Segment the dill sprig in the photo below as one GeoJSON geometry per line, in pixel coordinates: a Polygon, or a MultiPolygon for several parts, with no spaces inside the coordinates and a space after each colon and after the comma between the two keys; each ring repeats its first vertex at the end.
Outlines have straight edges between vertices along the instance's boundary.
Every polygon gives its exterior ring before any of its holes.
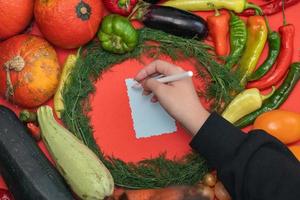
{"type": "Polygon", "coordinates": [[[219,102],[230,99],[229,91],[235,91],[239,89],[237,80],[221,65],[215,61],[214,56],[211,52],[212,48],[202,42],[191,39],[185,39],[147,28],[139,30],[140,35],[139,44],[134,51],[121,55],[112,54],[103,50],[98,42],[93,42],[85,47],[77,61],[76,65],[70,75],[69,80],[63,91],[63,96],[65,107],[62,117],[63,122],[69,129],[73,133],[97,155],[107,167],[113,175],[116,185],[133,189],[166,187],[170,185],[185,184],[189,185],[194,184],[200,180],[209,169],[204,159],[197,154],[191,153],[180,159],[168,160],[164,154],[156,158],[143,160],[137,163],[126,163],[122,160],[107,156],[103,153],[94,140],[92,127],[90,123],[90,118],[88,114],[90,110],[89,96],[95,92],[94,82],[101,77],[101,74],[115,64],[120,63],[128,59],[139,59],[142,54],[152,57],[157,57],[162,54],[170,56],[174,60],[190,59],[193,58],[197,61],[197,68],[199,73],[205,68],[211,76],[211,83],[209,87],[210,94],[219,102]],[[147,41],[154,41],[159,43],[149,42],[147,41]]]}
{"type": "MultiPolygon", "coordinates": [[[[174,60],[181,60],[194,59],[198,62],[195,66],[199,73],[202,74],[204,68],[209,72],[211,82],[208,86],[207,97],[214,99],[215,103],[213,110],[217,110],[223,105],[222,102],[226,104],[231,101],[232,97],[232,91],[241,91],[241,88],[236,75],[233,74],[221,64],[216,61],[216,56],[210,51],[214,49],[205,43],[192,39],[187,39],[167,34],[163,32],[159,31],[154,31],[151,29],[146,29],[146,28],[142,30],[142,36],[145,41],[159,41],[159,47],[156,46],[157,50],[155,55],[163,54],[168,55],[174,60]]],[[[146,45],[143,49],[152,49],[156,47],[146,45]]]]}

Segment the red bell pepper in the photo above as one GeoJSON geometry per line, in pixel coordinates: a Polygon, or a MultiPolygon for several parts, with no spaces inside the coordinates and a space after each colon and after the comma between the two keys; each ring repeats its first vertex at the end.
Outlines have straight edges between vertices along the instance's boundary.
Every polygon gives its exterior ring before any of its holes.
{"type": "Polygon", "coordinates": [[[103,2],[105,6],[110,12],[125,16],[128,16],[132,11],[136,4],[137,4],[138,0],[103,0],[103,2]]]}

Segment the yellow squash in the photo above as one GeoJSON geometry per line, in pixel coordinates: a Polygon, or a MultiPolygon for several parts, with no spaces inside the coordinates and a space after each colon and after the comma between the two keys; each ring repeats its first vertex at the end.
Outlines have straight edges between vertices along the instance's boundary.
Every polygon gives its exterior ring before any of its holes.
{"type": "Polygon", "coordinates": [[[59,85],[54,97],[54,109],[56,114],[59,119],[61,118],[61,115],[64,109],[64,103],[63,99],[62,94],[65,84],[67,84],[69,76],[76,63],[78,56],[79,55],[70,54],[67,58],[63,68],[62,74],[60,80],[59,85]]]}

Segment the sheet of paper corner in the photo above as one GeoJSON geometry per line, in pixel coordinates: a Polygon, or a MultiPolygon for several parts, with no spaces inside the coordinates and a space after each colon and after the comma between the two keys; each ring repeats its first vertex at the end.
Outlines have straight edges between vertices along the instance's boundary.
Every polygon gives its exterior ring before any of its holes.
{"type": "Polygon", "coordinates": [[[127,88],[127,94],[129,98],[129,105],[131,110],[131,114],[133,122],[133,127],[137,138],[143,138],[165,134],[173,133],[177,131],[176,123],[174,119],[163,109],[159,103],[153,103],[150,101],[151,95],[147,96],[143,96],[142,93],[143,90],[134,88],[133,87],[137,82],[132,79],[126,79],[125,81],[127,88]]]}

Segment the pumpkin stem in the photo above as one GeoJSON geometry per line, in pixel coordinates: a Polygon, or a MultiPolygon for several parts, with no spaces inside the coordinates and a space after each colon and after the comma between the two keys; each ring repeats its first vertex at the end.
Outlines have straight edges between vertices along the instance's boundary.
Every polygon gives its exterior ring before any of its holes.
{"type": "Polygon", "coordinates": [[[8,98],[14,95],[14,90],[10,75],[10,71],[13,70],[17,72],[18,72],[22,71],[25,66],[25,62],[23,58],[22,57],[18,55],[5,63],[4,65],[6,72],[6,83],[7,87],[6,94],[6,99],[10,99],[8,98]]]}
{"type": "Polygon", "coordinates": [[[91,13],[92,10],[91,9],[90,5],[82,1],[76,6],[76,9],[77,17],[84,21],[89,20],[91,13]]]}
{"type": "Polygon", "coordinates": [[[83,15],[87,14],[88,11],[86,7],[81,7],[80,10],[81,14],[83,15]]]}

